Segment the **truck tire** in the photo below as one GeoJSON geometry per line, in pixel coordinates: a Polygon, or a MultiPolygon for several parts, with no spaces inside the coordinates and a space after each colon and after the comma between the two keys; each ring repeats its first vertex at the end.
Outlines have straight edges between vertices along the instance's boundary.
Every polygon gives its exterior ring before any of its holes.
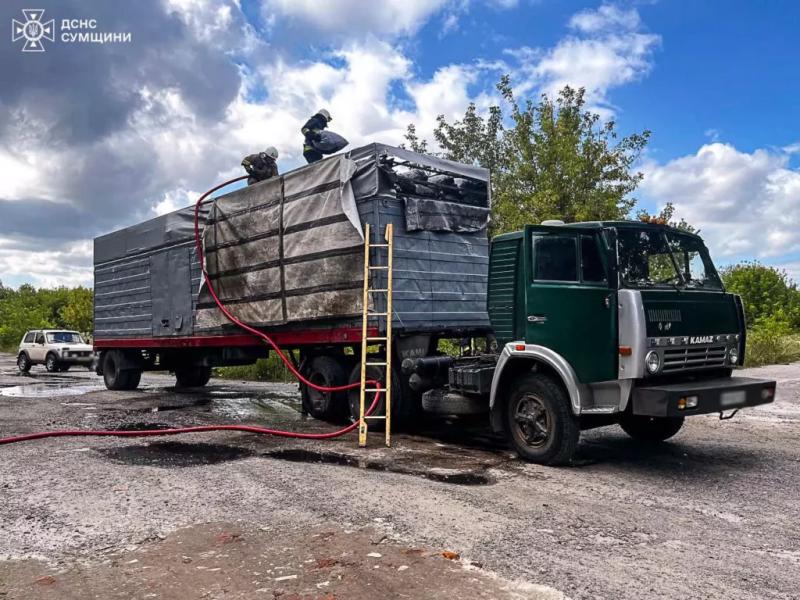
{"type": "Polygon", "coordinates": [[[124,390],[133,390],[137,388],[140,382],[141,376],[141,370],[137,369],[124,369],[120,368],[122,361],[121,353],[117,350],[112,350],[105,353],[103,360],[103,378],[107,389],[115,391],[124,390]]]}
{"type": "MultiPolygon", "coordinates": [[[[392,428],[408,426],[409,415],[407,409],[404,405],[405,401],[399,375],[399,371],[392,368],[392,428]]],[[[360,389],[356,387],[347,392],[350,422],[358,422],[360,415],[360,389]]],[[[381,386],[384,387],[384,376],[385,369],[377,366],[367,366],[366,380],[375,379],[381,382],[381,386]]],[[[381,394],[378,404],[372,415],[379,416],[385,415],[385,395],[381,394]]],[[[352,370],[348,381],[351,383],[360,382],[361,365],[357,364],[352,370]]],[[[383,430],[385,421],[380,419],[369,421],[369,429],[374,430],[383,430]]],[[[370,406],[375,396],[375,392],[367,392],[365,398],[365,411],[370,406]]],[[[383,361],[384,357],[373,356],[369,359],[376,362],[383,361]]],[[[375,385],[368,385],[367,389],[373,389],[375,385]]]]}
{"type": "Polygon", "coordinates": [[[204,387],[210,379],[212,370],[209,366],[194,366],[194,367],[175,369],[176,383],[176,387],[181,388],[204,387]]]}
{"type": "MultiPolygon", "coordinates": [[[[347,392],[321,392],[302,384],[302,401],[305,411],[316,419],[327,421],[340,421],[347,413],[347,392]]],[[[308,380],[315,384],[326,387],[333,387],[347,384],[347,373],[341,361],[334,357],[325,355],[320,355],[312,358],[302,372],[308,380]]]]}
{"type": "Polygon", "coordinates": [[[21,352],[18,357],[17,361],[17,365],[20,372],[26,373],[30,371],[31,367],[31,363],[27,353],[21,352]]]}
{"type": "Polygon", "coordinates": [[[60,367],[57,356],[52,352],[47,354],[45,361],[45,367],[47,372],[55,373],[59,371],[60,367]]]}
{"type": "Polygon", "coordinates": [[[511,388],[506,407],[506,423],[508,438],[513,447],[520,457],[527,461],[547,465],[557,465],[566,464],[570,462],[576,450],[580,434],[580,427],[577,419],[572,412],[569,399],[564,389],[550,377],[538,374],[521,375],[511,388]]]}
{"type": "Polygon", "coordinates": [[[656,442],[664,441],[674,436],[682,428],[684,421],[684,417],[654,417],[626,414],[620,422],[621,428],[630,436],[635,439],[643,441],[656,442]]]}

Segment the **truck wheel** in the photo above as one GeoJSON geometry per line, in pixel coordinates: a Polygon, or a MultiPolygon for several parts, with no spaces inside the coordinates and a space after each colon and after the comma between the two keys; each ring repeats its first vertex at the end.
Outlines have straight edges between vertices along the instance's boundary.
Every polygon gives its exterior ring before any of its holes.
{"type": "Polygon", "coordinates": [[[49,352],[46,357],[45,364],[46,371],[53,373],[59,371],[59,367],[58,360],[55,354],[49,352]]]}
{"type": "Polygon", "coordinates": [[[121,353],[115,349],[106,353],[103,360],[103,375],[105,384],[107,389],[116,391],[121,390],[133,390],[137,388],[140,382],[141,376],[141,370],[135,369],[121,369],[122,359],[121,353]]]}
{"type": "Polygon", "coordinates": [[[198,366],[196,367],[184,368],[175,370],[176,382],[176,387],[182,388],[197,387],[202,387],[206,385],[210,379],[212,370],[209,366],[198,366]]]}
{"type": "MultiPolygon", "coordinates": [[[[398,371],[392,368],[392,394],[391,398],[392,408],[392,429],[408,425],[409,415],[404,404],[405,400],[398,371]]],[[[350,422],[358,422],[360,415],[360,389],[356,387],[347,392],[350,422]]],[[[381,387],[385,386],[384,377],[385,369],[377,366],[367,366],[366,380],[375,379],[381,382],[381,387]]],[[[349,383],[360,382],[361,365],[357,363],[351,372],[349,379],[349,383]]],[[[381,393],[381,397],[376,408],[371,415],[385,415],[385,395],[381,393]]],[[[371,420],[368,422],[370,430],[384,430],[384,420],[371,420]]],[[[370,407],[376,392],[367,392],[365,396],[365,411],[370,407]]],[[[376,362],[384,360],[384,358],[375,356],[369,359],[376,362]]],[[[368,385],[367,389],[374,389],[374,385],[368,385]]]]}
{"type": "MultiPolygon", "coordinates": [[[[347,412],[347,392],[321,392],[303,384],[302,395],[302,400],[305,411],[316,419],[328,421],[340,420],[347,412]]],[[[347,381],[347,374],[341,362],[330,356],[320,355],[311,359],[308,365],[304,370],[304,376],[313,383],[325,387],[343,386],[347,381]]]]}
{"type": "Polygon", "coordinates": [[[28,356],[25,352],[21,352],[18,357],[17,364],[19,371],[25,373],[29,372],[31,367],[31,363],[28,356]]]}
{"type": "Polygon", "coordinates": [[[666,440],[678,433],[684,422],[684,417],[654,417],[626,414],[620,422],[621,428],[630,436],[635,439],[644,441],[657,442],[666,440]]]}
{"type": "Polygon", "coordinates": [[[544,375],[530,374],[519,378],[513,386],[506,406],[508,437],[512,445],[522,459],[532,462],[550,465],[556,465],[569,463],[576,449],[580,434],[579,422],[572,413],[569,400],[563,388],[550,378],[544,375]]]}

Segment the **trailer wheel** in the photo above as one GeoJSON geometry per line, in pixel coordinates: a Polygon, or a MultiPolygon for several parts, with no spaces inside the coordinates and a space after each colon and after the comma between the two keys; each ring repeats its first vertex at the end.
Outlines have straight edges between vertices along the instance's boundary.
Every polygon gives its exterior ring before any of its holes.
{"type": "Polygon", "coordinates": [[[122,353],[118,350],[112,350],[105,353],[103,361],[103,372],[104,382],[108,390],[133,390],[137,388],[140,382],[141,376],[141,370],[137,369],[122,369],[122,353]]]}
{"type": "Polygon", "coordinates": [[[578,421],[572,413],[568,397],[563,388],[551,378],[544,375],[530,374],[519,378],[512,387],[506,407],[507,413],[506,423],[509,441],[522,459],[532,462],[550,465],[568,464],[572,458],[579,440],[580,430],[578,421]]]}
{"type": "MultiPolygon", "coordinates": [[[[391,396],[392,412],[392,428],[406,427],[409,422],[409,416],[406,404],[407,400],[400,379],[399,370],[392,368],[392,392],[391,396]]],[[[360,389],[357,387],[347,391],[348,398],[349,416],[352,423],[358,421],[360,416],[360,389]]],[[[382,387],[385,386],[384,376],[385,370],[377,366],[367,366],[366,380],[373,379],[380,381],[382,387]]],[[[385,416],[385,395],[381,393],[381,397],[376,408],[372,414],[376,416],[385,416]]],[[[360,382],[361,365],[357,363],[351,372],[349,379],[350,383],[360,382]]],[[[384,430],[383,420],[376,420],[369,421],[370,430],[384,430]]],[[[365,398],[365,410],[370,406],[374,398],[375,392],[367,392],[365,398]]],[[[369,359],[378,362],[385,358],[376,356],[369,359]]],[[[373,389],[375,385],[367,385],[368,389],[373,389]]]]}
{"type": "Polygon", "coordinates": [[[205,366],[194,366],[194,367],[175,369],[176,383],[176,387],[181,388],[202,387],[206,385],[210,379],[212,371],[211,367],[205,366]]]}
{"type": "MultiPolygon", "coordinates": [[[[305,411],[316,419],[328,421],[340,421],[347,412],[347,392],[321,392],[302,384],[302,401],[305,411]]],[[[347,373],[341,361],[331,356],[325,355],[319,355],[312,358],[304,369],[304,374],[308,380],[317,385],[331,387],[344,385],[347,381],[347,373]]]]}
{"type": "Polygon", "coordinates": [[[621,428],[630,436],[635,439],[643,441],[656,442],[664,441],[674,436],[682,428],[684,421],[684,417],[651,417],[647,416],[626,414],[620,422],[621,428]]]}

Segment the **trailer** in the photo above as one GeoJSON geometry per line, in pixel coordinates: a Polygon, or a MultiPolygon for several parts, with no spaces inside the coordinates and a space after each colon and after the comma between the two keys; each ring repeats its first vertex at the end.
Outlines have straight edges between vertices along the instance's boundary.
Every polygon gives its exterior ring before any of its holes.
{"type": "MultiPolygon", "coordinates": [[[[225,195],[200,207],[206,267],[220,298],[240,319],[268,333],[279,346],[296,353],[299,368],[312,381],[329,387],[357,381],[361,338],[363,229],[369,223],[377,244],[388,223],[394,226],[393,350],[399,359],[435,354],[439,339],[484,336],[492,330],[486,306],[488,259],[489,172],[482,169],[379,144],[371,144],[225,195]]],[[[264,342],[230,324],[215,306],[203,281],[195,247],[193,206],[96,238],[94,246],[95,292],[95,347],[99,352],[99,368],[109,389],[135,389],[142,371],[156,369],[174,371],[178,386],[204,386],[214,366],[246,364],[268,355],[264,342]]],[[[303,388],[304,408],[315,417],[330,420],[346,417],[355,394],[322,394],[303,388]]],[[[421,400],[405,387],[394,391],[395,422],[412,419],[421,400]]],[[[375,248],[372,264],[386,265],[386,249],[375,248]]],[[[385,330],[385,320],[370,323],[371,336],[385,330]]],[[[385,272],[374,271],[374,287],[380,288],[385,272]]],[[[386,299],[374,297],[377,313],[386,299]]],[[[371,347],[379,357],[387,348],[371,347]]]]}
{"type": "MultiPolygon", "coordinates": [[[[491,201],[488,171],[374,143],[223,196],[201,207],[202,238],[207,274],[221,300],[242,321],[268,334],[280,348],[290,349],[300,371],[313,383],[332,387],[359,381],[361,362],[391,363],[392,422],[411,425],[421,413],[456,416],[483,414],[523,459],[548,465],[570,462],[583,429],[616,424],[637,440],[665,441],[679,432],[686,417],[714,413],[729,419],[740,409],[774,401],[776,381],[734,376],[745,360],[746,327],[741,298],[726,292],[701,237],[658,223],[619,221],[534,225],[487,240],[491,201]],[[365,247],[369,247],[369,288],[386,288],[388,257],[381,236],[390,223],[393,230],[393,309],[388,319],[372,318],[366,334],[371,339],[392,338],[391,343],[375,344],[362,353],[361,310],[386,315],[385,296],[369,296],[363,307],[365,247]],[[365,228],[375,233],[372,240],[364,240],[365,228]],[[449,352],[443,352],[442,340],[450,340],[449,352]],[[390,322],[393,336],[384,336],[390,322]]],[[[193,209],[186,209],[95,239],[95,346],[100,352],[99,371],[110,389],[134,389],[144,369],[171,370],[180,386],[205,385],[213,366],[249,363],[268,353],[263,341],[234,327],[212,301],[194,249],[193,209]]],[[[304,408],[315,417],[328,420],[360,418],[359,393],[319,393],[301,385],[304,408]]],[[[381,381],[378,369],[367,377],[381,381]]]]}

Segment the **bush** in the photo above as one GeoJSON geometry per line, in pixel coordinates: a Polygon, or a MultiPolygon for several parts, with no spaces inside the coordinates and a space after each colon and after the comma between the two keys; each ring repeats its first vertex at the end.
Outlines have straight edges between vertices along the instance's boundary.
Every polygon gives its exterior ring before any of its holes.
{"type": "Polygon", "coordinates": [[[755,262],[743,262],[723,269],[720,274],[727,291],[741,295],[748,324],[752,326],[766,318],[774,318],[786,322],[791,329],[800,330],[800,290],[784,271],[755,262]]]}
{"type": "Polygon", "coordinates": [[[763,317],[757,321],[747,333],[745,360],[747,366],[760,366],[770,364],[784,364],[800,360],[800,334],[795,334],[787,319],[778,317],[763,317]]]}

